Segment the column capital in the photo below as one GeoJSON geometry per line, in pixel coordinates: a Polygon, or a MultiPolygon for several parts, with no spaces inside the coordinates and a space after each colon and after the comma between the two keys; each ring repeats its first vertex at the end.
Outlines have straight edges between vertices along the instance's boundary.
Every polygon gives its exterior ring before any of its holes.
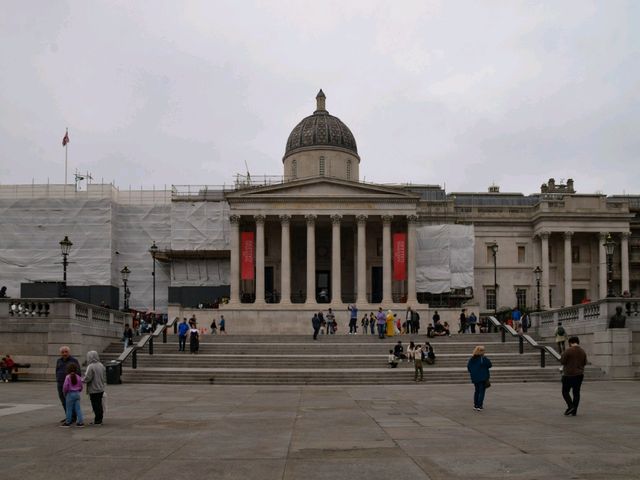
{"type": "Polygon", "coordinates": [[[317,215],[313,214],[309,214],[305,215],[305,218],[307,225],[314,225],[317,218],[317,215]]]}
{"type": "Polygon", "coordinates": [[[551,233],[548,231],[544,231],[539,233],[539,237],[544,240],[548,240],[550,236],[551,233]]]}
{"type": "Polygon", "coordinates": [[[368,217],[369,216],[362,214],[360,214],[356,216],[356,220],[359,226],[360,225],[366,224],[368,217]]]}
{"type": "Polygon", "coordinates": [[[564,234],[565,239],[569,239],[573,236],[574,232],[570,231],[565,231],[564,234]]]}
{"type": "Polygon", "coordinates": [[[238,225],[240,222],[241,216],[236,214],[233,214],[229,216],[230,223],[233,224],[238,225]]]}
{"type": "Polygon", "coordinates": [[[261,214],[257,214],[259,215],[254,215],[254,219],[257,225],[258,224],[264,224],[265,220],[265,216],[261,214]]]}
{"type": "Polygon", "coordinates": [[[622,240],[628,240],[631,234],[629,233],[631,232],[621,232],[620,235],[622,240]]]}
{"type": "Polygon", "coordinates": [[[601,242],[605,242],[609,233],[607,232],[599,232],[599,238],[601,242]]]}
{"type": "Polygon", "coordinates": [[[337,214],[333,214],[330,218],[331,218],[332,224],[337,225],[335,224],[339,225],[340,224],[342,219],[342,215],[337,214]]]}
{"type": "Polygon", "coordinates": [[[381,218],[384,225],[390,225],[393,219],[393,215],[382,215],[382,217],[381,218]]]}
{"type": "Polygon", "coordinates": [[[417,214],[411,214],[407,215],[407,222],[410,223],[417,223],[418,219],[419,218],[417,214]]]}
{"type": "Polygon", "coordinates": [[[281,214],[283,215],[279,215],[279,217],[281,224],[289,224],[291,219],[291,215],[285,214],[281,214]]]}

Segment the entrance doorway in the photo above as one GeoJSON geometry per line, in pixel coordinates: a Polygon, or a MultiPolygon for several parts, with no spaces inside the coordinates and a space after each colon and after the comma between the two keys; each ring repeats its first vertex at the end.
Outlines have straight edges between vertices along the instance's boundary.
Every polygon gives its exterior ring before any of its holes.
{"type": "Polygon", "coordinates": [[[274,290],[274,266],[265,266],[265,301],[268,303],[277,303],[277,291],[274,290]]]}
{"type": "Polygon", "coordinates": [[[381,303],[383,296],[383,268],[380,266],[373,266],[371,273],[372,282],[371,287],[371,303],[381,303]]]}
{"type": "Polygon", "coordinates": [[[319,303],[330,303],[330,271],[322,270],[320,271],[316,271],[316,301],[319,303]]]}

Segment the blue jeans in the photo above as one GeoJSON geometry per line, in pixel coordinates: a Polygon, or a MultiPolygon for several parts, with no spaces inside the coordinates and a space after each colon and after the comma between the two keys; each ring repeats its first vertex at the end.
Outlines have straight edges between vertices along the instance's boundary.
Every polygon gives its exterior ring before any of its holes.
{"type": "Polygon", "coordinates": [[[66,405],[66,424],[72,424],[72,419],[74,412],[77,419],[77,424],[83,424],[83,417],[80,404],[81,396],[80,392],[68,392],[65,397],[66,405]]]}
{"type": "Polygon", "coordinates": [[[384,328],[385,330],[385,325],[383,324],[377,324],[378,334],[379,338],[383,339],[385,335],[384,328]]]}
{"type": "Polygon", "coordinates": [[[474,407],[478,407],[482,408],[486,389],[485,384],[485,380],[480,382],[474,383],[475,388],[474,397],[474,407]]]}

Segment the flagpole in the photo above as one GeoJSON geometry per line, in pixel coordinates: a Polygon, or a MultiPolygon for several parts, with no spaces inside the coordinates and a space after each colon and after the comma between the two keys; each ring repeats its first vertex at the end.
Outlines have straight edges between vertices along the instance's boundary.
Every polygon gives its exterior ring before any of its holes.
{"type": "MultiPolygon", "coordinates": [[[[67,178],[68,180],[67,173],[67,169],[68,161],[67,163],[68,157],[68,140],[65,144],[65,186],[67,183],[67,178]]],[[[67,127],[65,137],[68,136],[68,129],[67,127]]]]}

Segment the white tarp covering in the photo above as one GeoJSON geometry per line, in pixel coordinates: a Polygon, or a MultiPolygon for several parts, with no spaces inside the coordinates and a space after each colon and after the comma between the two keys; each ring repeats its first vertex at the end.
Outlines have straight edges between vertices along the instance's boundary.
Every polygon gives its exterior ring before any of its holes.
{"type": "Polygon", "coordinates": [[[230,263],[229,259],[176,259],[171,264],[171,286],[214,286],[229,285],[230,281],[230,263]]]}
{"type": "Polygon", "coordinates": [[[470,225],[436,225],[432,226],[424,226],[416,228],[416,292],[441,293],[448,292],[453,288],[462,288],[473,287],[474,281],[474,227],[470,225]]]}
{"type": "Polygon", "coordinates": [[[171,203],[171,249],[176,250],[229,250],[229,235],[230,231],[229,214],[229,207],[227,201],[211,202],[202,202],[180,201],[171,203]]]}

